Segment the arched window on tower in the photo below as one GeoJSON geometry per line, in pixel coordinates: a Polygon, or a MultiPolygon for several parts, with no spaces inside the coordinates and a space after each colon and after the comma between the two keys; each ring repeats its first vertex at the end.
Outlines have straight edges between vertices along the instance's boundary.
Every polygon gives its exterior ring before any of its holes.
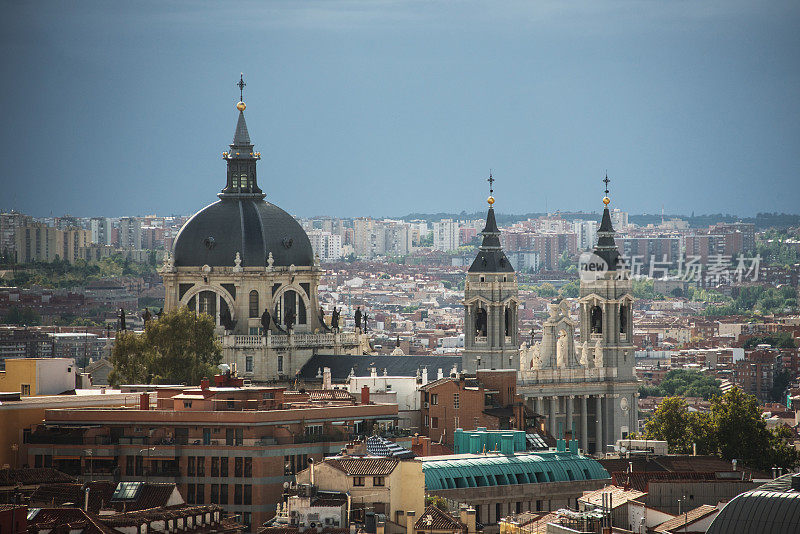
{"type": "Polygon", "coordinates": [[[202,291],[199,295],[199,312],[208,314],[214,319],[215,325],[217,321],[217,295],[212,291],[202,291]]]}
{"type": "Polygon", "coordinates": [[[619,311],[619,332],[623,334],[627,332],[628,311],[628,307],[622,304],[619,311]]]}
{"type": "Polygon", "coordinates": [[[486,310],[481,307],[477,307],[475,314],[475,324],[476,336],[481,337],[487,337],[487,317],[486,310]]]}
{"type": "Polygon", "coordinates": [[[590,318],[591,334],[598,334],[602,333],[602,317],[603,313],[600,306],[595,305],[591,307],[590,314],[590,318]]]}
{"type": "Polygon", "coordinates": [[[512,315],[510,306],[506,306],[504,314],[504,324],[505,336],[509,338],[511,330],[510,328],[511,318],[512,315]]]}
{"type": "Polygon", "coordinates": [[[249,294],[249,318],[257,318],[260,316],[259,311],[259,296],[258,291],[252,290],[249,294]]]}

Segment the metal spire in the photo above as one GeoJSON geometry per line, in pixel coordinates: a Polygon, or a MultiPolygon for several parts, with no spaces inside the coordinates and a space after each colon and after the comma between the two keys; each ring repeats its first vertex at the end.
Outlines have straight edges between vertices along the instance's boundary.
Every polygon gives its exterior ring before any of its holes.
{"type": "Polygon", "coordinates": [[[609,193],[608,184],[611,180],[607,177],[607,171],[604,180],[602,180],[605,184],[605,196],[607,197],[609,193]]]}
{"type": "Polygon", "coordinates": [[[490,175],[487,181],[488,181],[490,186],[489,193],[490,191],[490,196],[493,196],[493,182],[495,181],[492,176],[492,172],[490,169],[490,175]]]}

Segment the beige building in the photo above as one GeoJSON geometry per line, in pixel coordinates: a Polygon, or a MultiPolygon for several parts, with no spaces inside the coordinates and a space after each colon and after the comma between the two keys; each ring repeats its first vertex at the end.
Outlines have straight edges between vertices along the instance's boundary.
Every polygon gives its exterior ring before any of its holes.
{"type": "Polygon", "coordinates": [[[34,223],[16,228],[15,236],[17,259],[18,263],[28,263],[36,261],[50,262],[58,258],[73,263],[83,258],[82,251],[91,244],[91,231],[73,227],[62,230],[54,227],[50,227],[42,223],[34,223]]]}
{"type": "Polygon", "coordinates": [[[422,461],[415,459],[402,460],[389,457],[343,456],[334,456],[326,459],[297,474],[297,484],[313,484],[323,491],[350,492],[351,520],[359,521],[369,511],[385,515],[389,521],[405,526],[412,511],[418,518],[425,509],[425,479],[422,468],[422,461]]]}

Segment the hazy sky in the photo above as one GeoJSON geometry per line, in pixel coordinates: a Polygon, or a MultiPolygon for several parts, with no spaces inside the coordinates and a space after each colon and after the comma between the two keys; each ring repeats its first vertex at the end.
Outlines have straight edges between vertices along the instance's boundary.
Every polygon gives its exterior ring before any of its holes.
{"type": "Polygon", "coordinates": [[[0,1],[1,92],[0,209],[17,209],[36,215],[127,215],[191,213],[213,201],[226,180],[222,154],[235,132],[238,73],[245,72],[246,116],[252,140],[262,155],[258,179],[269,200],[296,215],[397,216],[411,212],[472,211],[484,209],[489,168],[494,170],[498,211],[516,213],[561,210],[598,210],[602,193],[601,177],[608,169],[614,205],[630,212],[715,213],[800,212],[800,1],[492,1],[474,2],[438,1],[36,2],[0,1]]]}

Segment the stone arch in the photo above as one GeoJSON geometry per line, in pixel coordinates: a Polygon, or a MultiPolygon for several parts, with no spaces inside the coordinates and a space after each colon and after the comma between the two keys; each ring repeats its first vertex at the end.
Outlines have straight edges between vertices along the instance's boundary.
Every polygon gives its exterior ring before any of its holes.
{"type": "Polygon", "coordinates": [[[186,306],[197,312],[201,312],[201,294],[205,292],[209,292],[213,293],[218,297],[215,304],[214,316],[215,324],[220,325],[220,314],[225,307],[230,312],[232,319],[236,320],[236,306],[229,293],[223,287],[207,284],[196,285],[186,292],[180,300],[179,306],[186,306]]]}
{"type": "Polygon", "coordinates": [[[594,334],[602,334],[603,330],[603,313],[602,309],[599,305],[595,304],[590,307],[589,313],[591,333],[594,334]]]}
{"type": "Polygon", "coordinates": [[[273,297],[274,309],[274,313],[273,317],[276,323],[285,326],[287,317],[286,312],[293,311],[295,315],[294,325],[302,325],[304,326],[309,324],[309,316],[310,302],[305,292],[301,287],[293,285],[286,285],[279,290],[273,297]]]}

